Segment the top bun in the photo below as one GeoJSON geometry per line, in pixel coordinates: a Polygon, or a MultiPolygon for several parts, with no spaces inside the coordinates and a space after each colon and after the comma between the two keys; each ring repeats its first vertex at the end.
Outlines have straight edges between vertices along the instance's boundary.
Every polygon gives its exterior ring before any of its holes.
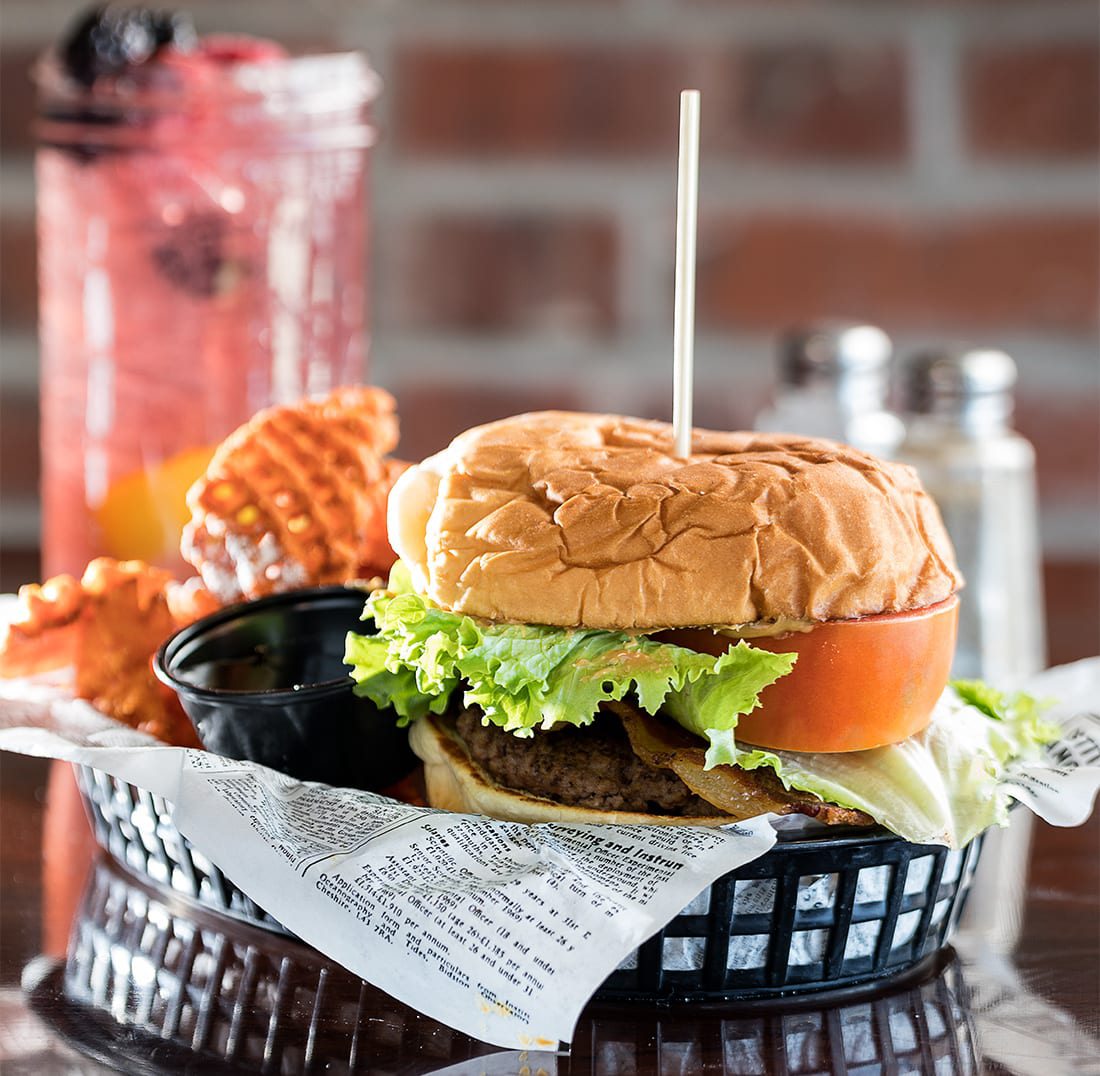
{"type": "Polygon", "coordinates": [[[943,600],[962,584],[951,545],[937,510],[909,466],[890,463],[836,442],[797,436],[694,430],[691,459],[675,458],[670,424],[603,414],[540,411],[469,429],[446,449],[405,473],[395,486],[389,502],[389,536],[394,549],[410,568],[418,591],[446,609],[483,618],[571,627],[648,631],[673,627],[734,625],[777,620],[822,621],[919,608],[943,600]]]}

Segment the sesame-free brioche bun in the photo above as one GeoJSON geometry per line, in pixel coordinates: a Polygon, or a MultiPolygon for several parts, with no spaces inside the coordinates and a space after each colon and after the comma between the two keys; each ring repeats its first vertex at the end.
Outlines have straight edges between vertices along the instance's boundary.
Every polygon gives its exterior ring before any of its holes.
{"type": "Polygon", "coordinates": [[[614,415],[539,411],[468,429],[446,449],[403,474],[390,494],[389,541],[411,570],[417,590],[448,610],[489,619],[572,627],[648,631],[663,628],[747,624],[762,621],[827,621],[916,609],[944,600],[962,584],[951,545],[937,510],[909,466],[887,462],[836,442],[799,436],[694,430],[690,459],[675,458],[671,425],[614,415]]]}

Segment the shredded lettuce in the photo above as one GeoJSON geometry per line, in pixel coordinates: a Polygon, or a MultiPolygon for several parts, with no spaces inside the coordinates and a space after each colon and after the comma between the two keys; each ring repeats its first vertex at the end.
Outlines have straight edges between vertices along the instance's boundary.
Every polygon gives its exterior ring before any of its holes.
{"type": "Polygon", "coordinates": [[[830,802],[864,811],[882,825],[913,843],[939,843],[958,848],[992,825],[1006,825],[1011,797],[1003,781],[1010,762],[1038,759],[1041,745],[1057,738],[1057,727],[1041,719],[1037,702],[1023,693],[1010,698],[975,681],[955,683],[942,697],[926,730],[898,744],[860,752],[838,753],[800,753],[732,747],[732,762],[746,769],[771,767],[786,787],[813,793],[830,802]]]}
{"type": "Polygon", "coordinates": [[[992,719],[1003,723],[990,731],[1001,733],[993,739],[1000,761],[1006,762],[1015,757],[1029,758],[1043,745],[1054,741],[1061,734],[1059,725],[1042,719],[1042,713],[1053,703],[1049,701],[1042,703],[1022,691],[1010,696],[978,680],[953,680],[950,686],[961,700],[992,719]]]}
{"type": "Polygon", "coordinates": [[[375,623],[377,635],[348,634],[345,657],[358,691],[378,705],[394,708],[402,725],[430,713],[442,713],[460,687],[464,704],[480,706],[487,722],[524,737],[559,723],[584,726],[593,720],[601,703],[633,694],[641,708],[652,715],[664,706],[691,731],[706,737],[731,734],[740,716],[756,708],[760,691],[792,669],[795,655],[773,654],[741,643],[717,657],[635,635],[597,630],[569,630],[545,626],[489,623],[443,610],[408,589],[398,574],[400,593],[380,590],[371,595],[363,618],[375,623]]]}
{"type": "Polygon", "coordinates": [[[1006,699],[1004,693],[993,688],[982,681],[973,679],[958,679],[951,681],[951,686],[962,701],[976,708],[989,717],[999,720],[1004,720],[1006,699]]]}

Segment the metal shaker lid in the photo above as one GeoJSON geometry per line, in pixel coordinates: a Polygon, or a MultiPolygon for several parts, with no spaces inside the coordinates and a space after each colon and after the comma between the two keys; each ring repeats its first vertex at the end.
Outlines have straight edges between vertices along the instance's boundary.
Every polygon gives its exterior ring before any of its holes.
{"type": "Polygon", "coordinates": [[[991,402],[998,397],[1010,410],[1012,391],[1017,379],[1016,365],[1009,355],[1000,350],[976,348],[940,348],[918,353],[907,363],[904,380],[905,408],[914,413],[923,414],[960,411],[981,400],[991,402]]]}
{"type": "Polygon", "coordinates": [[[818,379],[826,380],[853,374],[884,372],[892,357],[892,342],[886,333],[872,325],[849,322],[824,322],[787,333],[781,344],[780,365],[782,380],[789,385],[800,385],[818,379]]]}

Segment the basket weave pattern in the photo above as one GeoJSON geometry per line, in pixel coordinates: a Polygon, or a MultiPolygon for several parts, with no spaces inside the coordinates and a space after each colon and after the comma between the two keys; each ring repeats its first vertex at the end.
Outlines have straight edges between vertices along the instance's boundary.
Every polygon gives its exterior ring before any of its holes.
{"type": "MultiPolygon", "coordinates": [[[[607,979],[596,997],[612,1000],[748,1000],[784,997],[822,989],[856,986],[901,975],[944,946],[954,930],[980,853],[980,837],[961,851],[911,844],[886,833],[782,842],[764,856],[720,878],[652,938],[641,945],[607,979]]],[[[81,768],[77,774],[99,844],[134,873],[213,912],[286,936],[285,929],[236,887],[174,828],[170,806],[161,798],[92,769],[81,768]]]]}
{"type": "MultiPolygon", "coordinates": [[[[63,994],[75,1006],[73,1023],[84,1034],[99,1027],[116,1060],[134,1060],[133,1072],[170,1071],[297,1073],[424,1072],[491,1053],[493,1048],[451,1031],[387,997],[302,944],[190,905],[103,860],[98,863],[85,894],[63,974],[63,994]]],[[[741,1013],[687,1006],[658,1010],[594,1003],[582,1017],[568,1057],[559,1056],[557,1072],[571,1074],[703,1071],[702,1056],[723,1056],[725,1073],[782,1072],[800,1076],[823,1073],[934,1072],[966,1076],[979,1072],[976,1038],[967,1013],[967,990],[958,963],[950,962],[937,976],[866,1000],[787,1012],[741,1013]]]]}

